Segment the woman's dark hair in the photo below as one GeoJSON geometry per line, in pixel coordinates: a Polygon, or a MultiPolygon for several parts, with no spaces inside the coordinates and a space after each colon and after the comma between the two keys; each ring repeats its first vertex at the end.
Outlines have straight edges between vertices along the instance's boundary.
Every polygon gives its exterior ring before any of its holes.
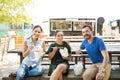
{"type": "Polygon", "coordinates": [[[84,25],[82,28],[82,29],[88,27],[92,32],[92,27],[89,25],[84,25]]]}
{"type": "Polygon", "coordinates": [[[63,34],[63,31],[58,29],[58,30],[55,31],[54,35],[56,36],[58,32],[62,32],[63,34]]]}
{"type": "Polygon", "coordinates": [[[34,30],[36,28],[40,28],[42,33],[42,27],[39,25],[35,25],[33,29],[34,30]]]}

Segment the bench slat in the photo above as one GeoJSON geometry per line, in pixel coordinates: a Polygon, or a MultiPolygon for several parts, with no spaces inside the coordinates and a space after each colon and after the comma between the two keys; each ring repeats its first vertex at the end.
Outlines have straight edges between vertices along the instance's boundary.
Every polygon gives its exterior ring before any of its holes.
{"type": "MultiPolygon", "coordinates": [[[[69,73],[67,76],[63,76],[63,79],[66,80],[82,80],[82,75],[76,76],[75,76],[72,68],[71,70],[70,68],[69,73]]],[[[48,70],[46,70],[44,74],[42,76],[30,77],[24,79],[27,80],[49,80],[50,76],[48,76],[47,72],[48,74],[48,70]]],[[[110,79],[108,80],[120,80],[120,75],[119,77],[120,73],[120,68],[116,69],[115,69],[111,71],[110,79]]],[[[11,79],[8,77],[3,77],[2,80],[15,80],[15,77],[12,77],[11,79]]],[[[84,73],[84,70],[83,71],[84,73]]]]}
{"type": "MultiPolygon", "coordinates": [[[[50,65],[50,61],[48,62],[49,61],[44,61],[43,60],[42,65],[50,65]]],[[[75,65],[75,62],[69,62],[70,65],[75,65]]]]}

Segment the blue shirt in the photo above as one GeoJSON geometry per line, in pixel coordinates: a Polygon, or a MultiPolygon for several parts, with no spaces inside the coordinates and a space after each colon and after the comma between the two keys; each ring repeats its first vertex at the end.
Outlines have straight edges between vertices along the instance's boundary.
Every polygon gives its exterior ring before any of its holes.
{"type": "Polygon", "coordinates": [[[26,40],[28,48],[30,46],[34,46],[34,48],[27,54],[29,55],[24,58],[22,63],[27,65],[28,67],[32,66],[30,67],[34,67],[40,65],[41,65],[42,58],[40,57],[40,53],[44,52],[43,51],[42,46],[41,48],[43,41],[42,40],[38,38],[36,45],[32,40],[32,38],[29,38],[26,40]],[[35,52],[35,48],[38,47],[39,47],[40,52],[35,52]]]}
{"type": "Polygon", "coordinates": [[[91,59],[93,63],[102,63],[103,61],[103,57],[101,52],[102,50],[106,50],[106,47],[103,40],[97,37],[94,37],[94,39],[92,43],[89,43],[88,40],[85,39],[82,43],[80,47],[82,48],[80,49],[86,49],[87,52],[90,57],[90,59],[91,59]]]}

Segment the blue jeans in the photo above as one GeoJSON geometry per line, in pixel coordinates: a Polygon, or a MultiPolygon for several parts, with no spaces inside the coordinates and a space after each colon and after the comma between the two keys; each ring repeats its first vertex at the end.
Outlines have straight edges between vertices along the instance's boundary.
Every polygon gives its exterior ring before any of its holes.
{"type": "Polygon", "coordinates": [[[16,80],[24,80],[25,77],[35,76],[42,75],[44,73],[45,69],[44,68],[40,66],[38,68],[38,66],[30,69],[27,65],[23,64],[21,64],[17,72],[16,80]]]}

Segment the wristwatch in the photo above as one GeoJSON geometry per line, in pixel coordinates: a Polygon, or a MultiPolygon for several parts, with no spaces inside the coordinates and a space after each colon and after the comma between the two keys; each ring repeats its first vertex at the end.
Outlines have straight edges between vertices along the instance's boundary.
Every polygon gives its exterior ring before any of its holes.
{"type": "Polygon", "coordinates": [[[106,69],[104,68],[102,68],[102,73],[105,73],[106,71],[106,69]]]}

